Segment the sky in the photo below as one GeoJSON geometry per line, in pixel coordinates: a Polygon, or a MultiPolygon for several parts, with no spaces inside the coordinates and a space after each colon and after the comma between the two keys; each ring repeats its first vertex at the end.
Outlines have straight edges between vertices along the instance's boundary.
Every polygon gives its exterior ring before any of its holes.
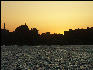
{"type": "Polygon", "coordinates": [[[63,34],[64,34],[64,31],[68,31],[69,29],[73,29],[73,30],[78,28],[82,28],[86,29],[88,27],[93,27],[93,1],[1,1],[1,28],[5,28],[3,27],[4,21],[6,25],[6,29],[7,29],[11,32],[15,30],[16,28],[17,27],[21,25],[25,25],[25,21],[28,26],[30,30],[32,28],[37,28],[39,30],[39,34],[47,32],[50,32],[51,34],[55,33],[60,34],[58,33],[63,34]]]}

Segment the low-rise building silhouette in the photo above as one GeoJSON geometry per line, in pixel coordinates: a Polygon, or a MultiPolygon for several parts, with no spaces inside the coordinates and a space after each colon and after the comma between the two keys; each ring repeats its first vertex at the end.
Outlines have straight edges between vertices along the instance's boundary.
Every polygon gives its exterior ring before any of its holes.
{"type": "Polygon", "coordinates": [[[76,43],[79,44],[77,43],[82,44],[90,44],[88,43],[93,44],[93,36],[92,38],[93,34],[93,27],[89,28],[88,26],[87,29],[79,29],[79,28],[74,30],[70,29],[68,30],[70,31],[64,31],[64,36],[65,40],[69,42],[69,43],[76,44],[76,43]]]}

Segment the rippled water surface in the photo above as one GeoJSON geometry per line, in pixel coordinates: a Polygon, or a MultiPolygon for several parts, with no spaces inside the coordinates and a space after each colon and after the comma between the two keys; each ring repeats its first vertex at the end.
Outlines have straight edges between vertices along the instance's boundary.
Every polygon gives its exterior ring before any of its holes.
{"type": "Polygon", "coordinates": [[[44,45],[46,46],[20,46],[15,45],[11,46],[1,46],[1,70],[93,70],[93,45],[66,45],[62,46],[56,45],[48,46],[44,45]]]}

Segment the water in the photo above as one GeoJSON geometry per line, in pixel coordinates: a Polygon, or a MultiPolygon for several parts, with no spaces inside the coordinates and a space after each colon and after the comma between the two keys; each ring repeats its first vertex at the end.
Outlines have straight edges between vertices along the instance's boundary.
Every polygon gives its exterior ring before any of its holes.
{"type": "Polygon", "coordinates": [[[93,45],[66,45],[62,46],[58,45],[46,46],[47,45],[41,46],[43,45],[39,46],[20,46],[15,45],[11,46],[1,46],[1,70],[19,70],[17,69],[24,70],[81,70],[79,69],[84,70],[93,70],[93,45]]]}

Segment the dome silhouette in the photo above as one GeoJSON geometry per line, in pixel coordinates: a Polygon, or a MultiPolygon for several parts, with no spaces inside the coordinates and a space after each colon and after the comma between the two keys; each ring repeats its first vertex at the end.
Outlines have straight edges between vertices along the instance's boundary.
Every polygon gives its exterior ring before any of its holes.
{"type": "Polygon", "coordinates": [[[28,26],[25,24],[26,25],[22,25],[16,28],[15,31],[16,32],[28,32],[29,30],[28,26]]]}

